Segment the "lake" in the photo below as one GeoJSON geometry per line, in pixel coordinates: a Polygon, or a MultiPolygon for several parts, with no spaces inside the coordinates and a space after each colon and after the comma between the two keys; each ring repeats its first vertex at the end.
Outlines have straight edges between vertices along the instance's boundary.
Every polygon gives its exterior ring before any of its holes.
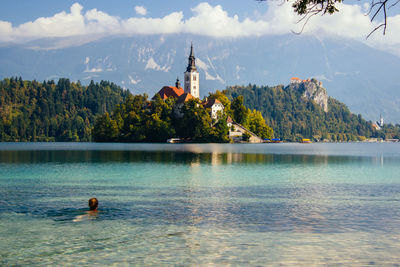
{"type": "Polygon", "coordinates": [[[107,144],[85,143],[0,143],[0,266],[19,265],[115,265],[186,266],[288,266],[338,265],[353,266],[400,266],[400,143],[260,144],[107,144]],[[88,213],[87,201],[92,197],[99,199],[99,212],[88,213]]]}

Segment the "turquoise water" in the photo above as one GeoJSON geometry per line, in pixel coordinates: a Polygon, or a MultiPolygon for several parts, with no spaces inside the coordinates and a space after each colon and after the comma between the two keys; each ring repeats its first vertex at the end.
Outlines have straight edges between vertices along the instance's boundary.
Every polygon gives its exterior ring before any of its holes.
{"type": "Polygon", "coordinates": [[[89,265],[214,266],[311,266],[315,265],[378,266],[400,266],[400,144],[373,143],[317,144],[198,145],[136,144],[24,143],[0,143],[0,266],[19,265],[89,265]],[[87,200],[93,196],[99,199],[99,213],[87,214],[87,200]]]}

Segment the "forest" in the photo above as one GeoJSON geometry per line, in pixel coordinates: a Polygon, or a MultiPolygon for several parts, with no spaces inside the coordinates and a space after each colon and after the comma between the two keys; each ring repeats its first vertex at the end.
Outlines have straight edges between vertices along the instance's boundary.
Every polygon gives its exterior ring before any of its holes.
{"type": "Polygon", "coordinates": [[[136,142],[163,142],[172,137],[178,137],[195,142],[228,142],[226,121],[228,116],[262,138],[276,137],[288,141],[297,141],[301,138],[310,138],[316,141],[354,141],[372,137],[387,139],[400,139],[400,124],[385,124],[382,130],[376,131],[372,126],[372,122],[367,121],[360,115],[352,114],[347,106],[333,98],[329,98],[329,109],[326,113],[315,102],[302,100],[301,92],[282,86],[232,86],[223,91],[217,91],[208,95],[207,100],[218,99],[225,107],[218,120],[213,120],[208,109],[204,108],[199,99],[194,99],[184,103],[181,109],[184,115],[178,119],[174,114],[176,99],[171,98],[164,101],[157,97],[149,100],[147,95],[134,95],[113,83],[107,81],[93,82],[85,86],[79,82],[72,82],[68,79],[62,78],[56,82],[52,80],[40,82],[23,80],[19,76],[0,80],[0,141],[5,142],[59,141],[136,142]]]}
{"type": "Polygon", "coordinates": [[[223,92],[229,99],[233,99],[239,96],[243,96],[245,106],[260,111],[265,119],[266,123],[274,129],[275,136],[287,141],[297,141],[301,138],[309,138],[315,141],[361,141],[371,137],[392,138],[399,138],[400,129],[400,125],[387,125],[380,131],[374,130],[370,121],[366,121],[361,115],[352,114],[348,107],[344,104],[337,100],[332,98],[328,98],[328,112],[324,112],[320,106],[313,101],[305,101],[301,96],[302,92],[281,85],[272,87],[266,86],[259,86],[250,84],[246,86],[233,86],[229,87],[223,92]]]}
{"type": "Polygon", "coordinates": [[[9,141],[13,142],[17,141],[40,141],[44,142],[53,141],[92,141],[91,132],[97,115],[113,110],[117,104],[121,103],[130,93],[127,91],[112,83],[105,81],[98,83],[91,82],[88,86],[84,86],[79,83],[70,82],[70,79],[60,78],[56,84],[53,80],[41,82],[22,80],[22,78],[12,77],[14,78],[6,78],[0,81],[0,141],[9,141]]]}
{"type": "Polygon", "coordinates": [[[218,91],[215,93],[210,93],[207,99],[203,99],[203,103],[208,100],[219,99],[224,106],[224,112],[219,114],[217,119],[213,119],[210,114],[210,109],[204,107],[199,99],[191,99],[183,104],[180,110],[182,116],[176,116],[176,98],[170,97],[164,101],[158,94],[151,100],[147,100],[147,95],[129,95],[125,101],[114,109],[110,114],[107,112],[98,118],[93,130],[93,137],[96,142],[165,142],[168,138],[177,137],[184,139],[188,142],[209,143],[223,143],[230,142],[228,135],[227,117],[230,116],[236,121],[243,124],[253,132],[262,137],[267,138],[271,138],[273,134],[273,130],[265,124],[260,112],[248,110],[244,105],[242,96],[235,98],[232,103],[225,95],[218,91]]]}

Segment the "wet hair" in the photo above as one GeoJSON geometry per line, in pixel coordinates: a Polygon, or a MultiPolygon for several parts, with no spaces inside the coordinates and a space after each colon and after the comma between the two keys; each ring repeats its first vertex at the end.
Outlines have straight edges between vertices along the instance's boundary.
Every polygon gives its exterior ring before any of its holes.
{"type": "Polygon", "coordinates": [[[90,210],[96,210],[98,206],[98,202],[97,198],[90,198],[88,203],[90,208],[90,210]]]}

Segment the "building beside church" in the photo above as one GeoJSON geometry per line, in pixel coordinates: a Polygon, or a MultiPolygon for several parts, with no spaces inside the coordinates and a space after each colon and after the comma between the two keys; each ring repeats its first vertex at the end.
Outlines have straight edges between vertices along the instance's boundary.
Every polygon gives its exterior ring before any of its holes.
{"type": "Polygon", "coordinates": [[[206,100],[206,101],[202,103],[205,109],[206,108],[210,108],[211,112],[211,114],[210,114],[212,119],[218,119],[218,112],[223,113],[224,107],[222,103],[217,99],[213,99],[211,100],[206,100]]]}
{"type": "Polygon", "coordinates": [[[178,77],[175,84],[175,87],[169,86],[165,86],[152,98],[154,99],[157,94],[160,95],[160,96],[162,100],[166,100],[167,98],[172,97],[178,98],[184,93],[184,89],[181,87],[180,82],[178,77]]]}
{"type": "Polygon", "coordinates": [[[380,120],[375,122],[375,123],[372,124],[372,127],[376,130],[381,130],[383,128],[384,124],[383,118],[381,113],[380,115],[380,120]]]}

